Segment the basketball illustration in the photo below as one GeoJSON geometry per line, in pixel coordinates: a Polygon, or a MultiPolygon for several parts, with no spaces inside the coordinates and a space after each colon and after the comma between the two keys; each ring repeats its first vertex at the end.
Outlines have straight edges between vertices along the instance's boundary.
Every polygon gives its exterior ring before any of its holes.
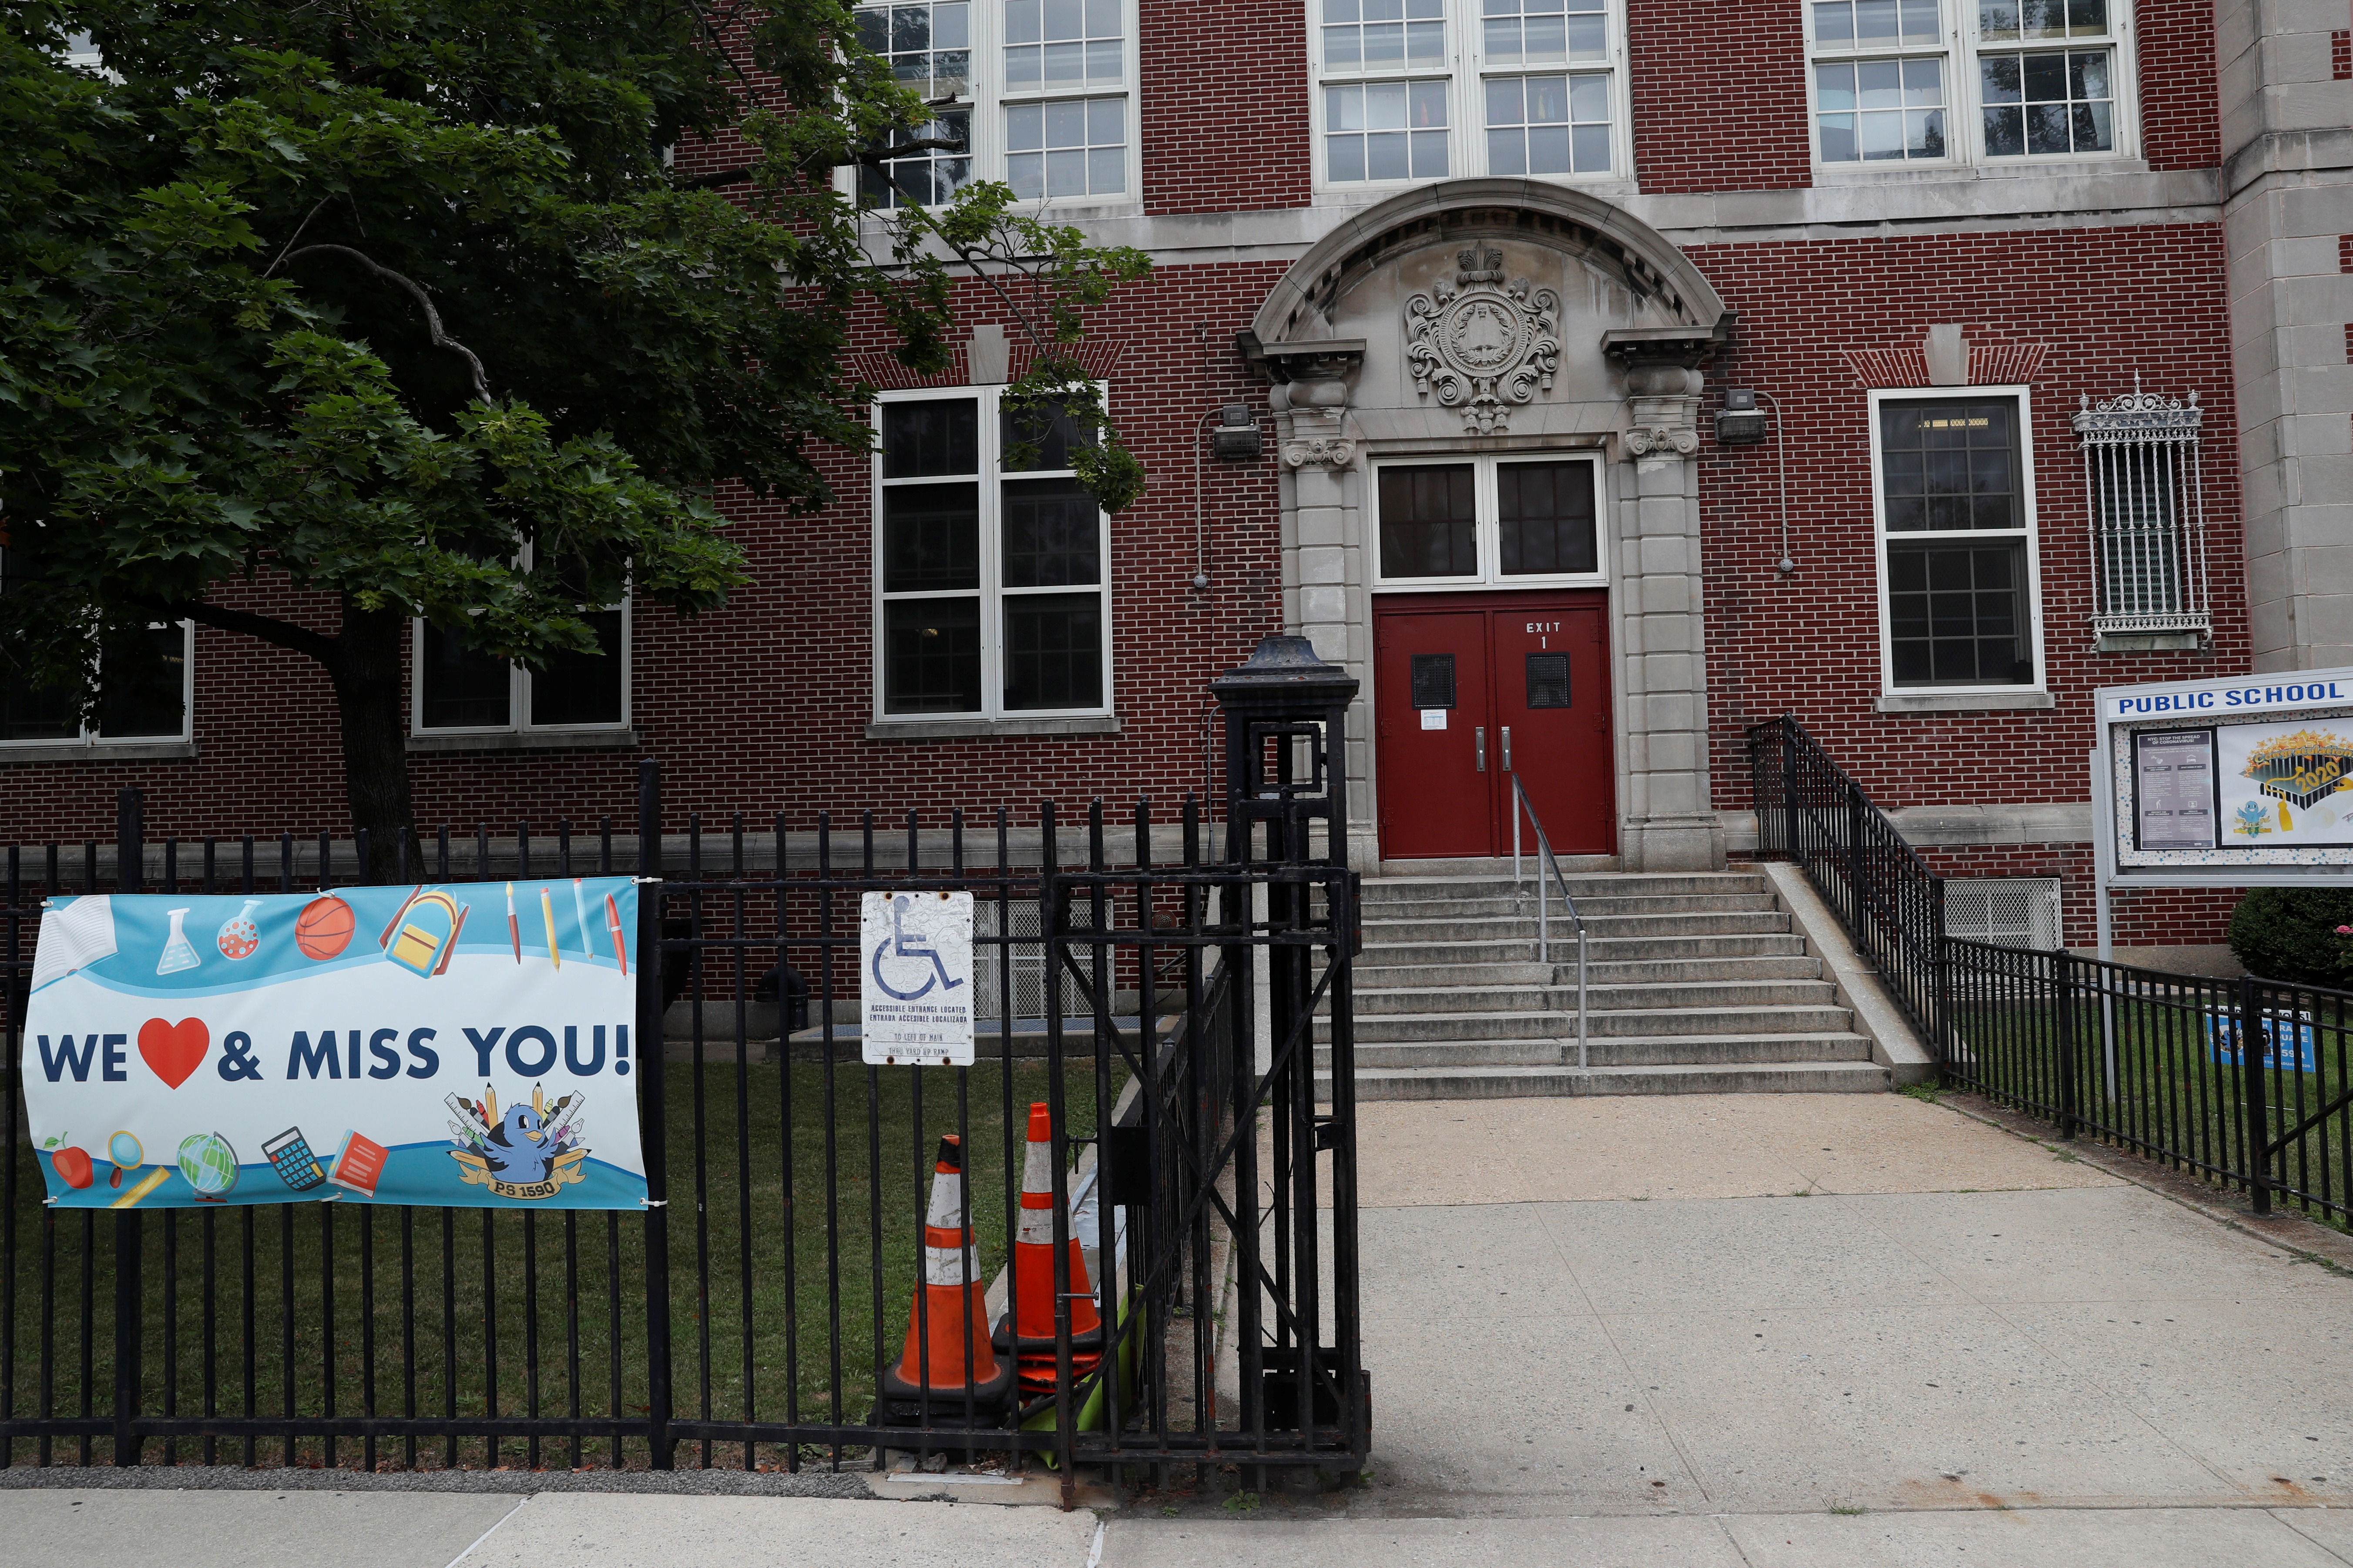
{"type": "Polygon", "coordinates": [[[306,905],[299,917],[295,936],[298,947],[309,958],[319,961],[333,959],[345,949],[356,926],[353,910],[344,900],[333,896],[322,896],[306,905]]]}

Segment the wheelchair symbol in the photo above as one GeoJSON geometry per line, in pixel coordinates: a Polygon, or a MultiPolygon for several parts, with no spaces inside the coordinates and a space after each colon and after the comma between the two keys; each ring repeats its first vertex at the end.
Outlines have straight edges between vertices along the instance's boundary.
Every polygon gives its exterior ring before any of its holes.
{"type": "Polygon", "coordinates": [[[910,934],[903,930],[902,916],[911,900],[903,894],[892,899],[892,937],[877,946],[870,967],[878,986],[892,998],[912,1002],[930,993],[935,987],[953,990],[965,983],[948,974],[941,956],[929,945],[928,938],[920,932],[910,934]],[[933,971],[915,990],[900,990],[884,978],[882,966],[885,957],[928,961],[933,971]]]}

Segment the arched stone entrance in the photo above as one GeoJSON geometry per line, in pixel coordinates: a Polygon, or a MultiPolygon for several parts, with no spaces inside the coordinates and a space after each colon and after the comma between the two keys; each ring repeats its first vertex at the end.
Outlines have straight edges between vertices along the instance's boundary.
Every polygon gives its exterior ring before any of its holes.
{"type": "MultiPolygon", "coordinates": [[[[1730,315],[1707,280],[1659,233],[1604,201],[1538,182],[1475,179],[1427,186],[1364,211],[1314,247],[1270,293],[1240,346],[1269,380],[1280,437],[1286,621],[1364,682],[1351,725],[1351,862],[1368,868],[1383,857],[1384,829],[1410,854],[1443,853],[1441,837],[1398,836],[1401,815],[1471,802],[1470,791],[1501,789],[1502,733],[1458,708],[1446,760],[1462,777],[1442,787],[1426,785],[1399,733],[1452,722],[1399,687],[1440,668],[1376,659],[1375,630],[1408,610],[1484,612],[1492,627],[1484,676],[1519,700],[1519,605],[1543,606],[1532,588],[1607,602],[1608,768],[1609,802],[1595,802],[1626,869],[1658,870],[1720,868],[1725,846],[1710,803],[1697,476],[1700,366],[1729,339],[1730,315]],[[1513,558],[1515,495],[1592,474],[1596,560],[1513,558]],[[1473,531],[1448,523],[1449,507],[1479,511],[1473,531]]],[[[1534,703],[1546,647],[1526,649],[1527,701],[1534,703]]],[[[1514,762],[1534,782],[1546,763],[1525,754],[1514,762]]],[[[1515,710],[1501,699],[1488,717],[1508,722],[1515,710]]]]}

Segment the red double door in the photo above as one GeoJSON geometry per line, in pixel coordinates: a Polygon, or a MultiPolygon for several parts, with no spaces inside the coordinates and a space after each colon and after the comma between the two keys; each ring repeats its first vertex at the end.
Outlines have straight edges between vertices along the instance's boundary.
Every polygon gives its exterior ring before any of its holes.
{"type": "MultiPolygon", "coordinates": [[[[1377,794],[1384,859],[1508,855],[1512,845],[1514,774],[1517,775],[1557,855],[1613,853],[1615,826],[1605,592],[1382,597],[1375,608],[1377,794]]],[[[1533,851],[1535,836],[1523,826],[1524,845],[1533,851]]]]}

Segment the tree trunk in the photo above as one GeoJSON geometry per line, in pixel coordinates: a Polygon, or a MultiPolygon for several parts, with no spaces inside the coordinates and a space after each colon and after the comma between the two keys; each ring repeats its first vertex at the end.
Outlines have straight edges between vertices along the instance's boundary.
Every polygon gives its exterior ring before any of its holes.
{"type": "Polygon", "coordinates": [[[399,845],[412,824],[412,802],[406,769],[407,717],[402,700],[402,654],[410,617],[396,610],[365,610],[347,597],[343,603],[342,627],[330,669],[338,702],[349,805],[353,827],[368,835],[367,881],[379,884],[392,882],[399,876],[399,845]]]}

